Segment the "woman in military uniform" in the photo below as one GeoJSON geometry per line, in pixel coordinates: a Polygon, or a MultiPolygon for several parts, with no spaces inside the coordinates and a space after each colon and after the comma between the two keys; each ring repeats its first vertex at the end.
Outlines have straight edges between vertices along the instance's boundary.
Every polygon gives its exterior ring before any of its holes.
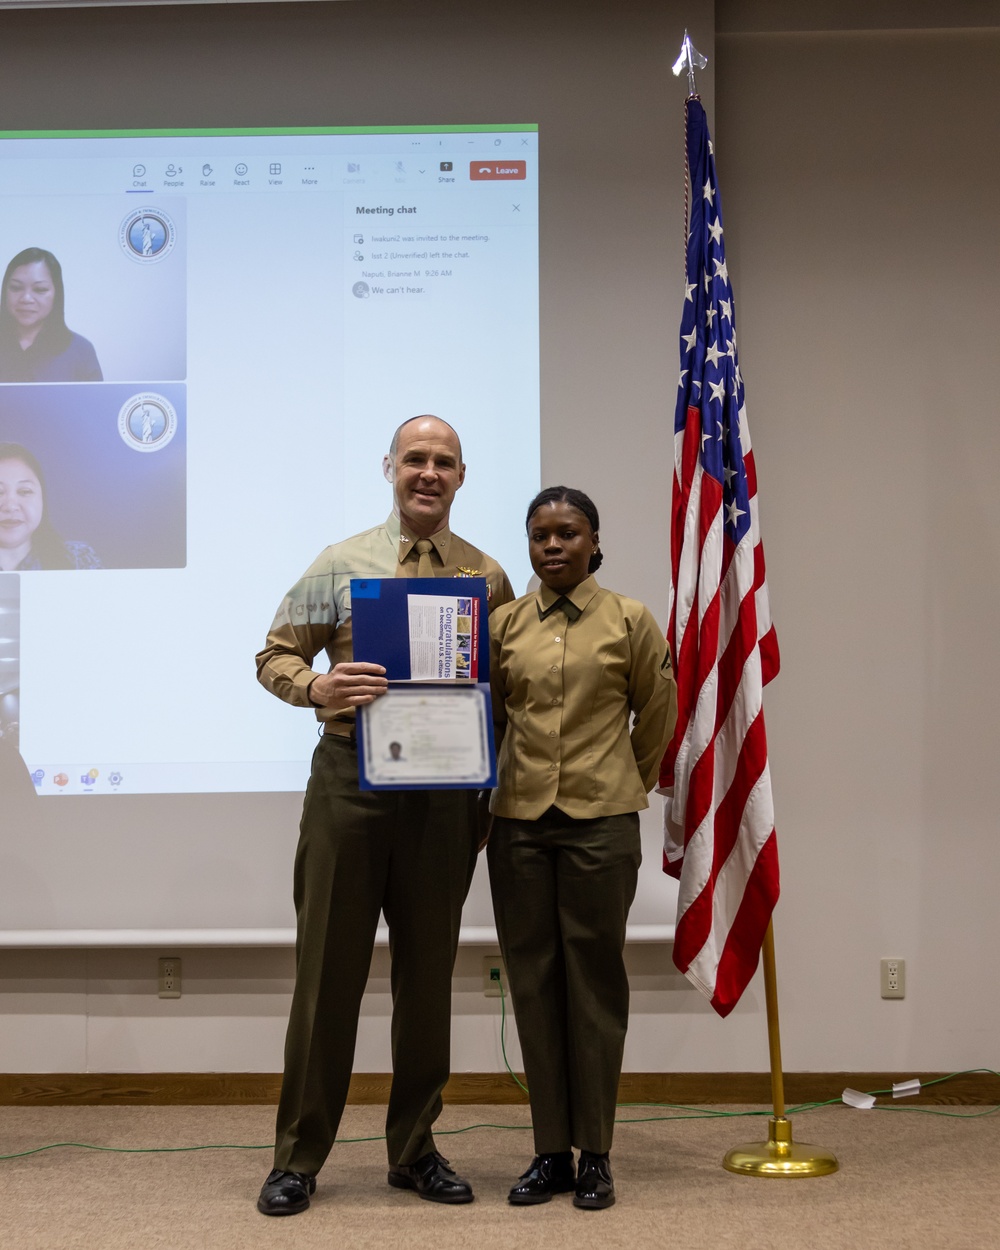
{"type": "Polygon", "coordinates": [[[543,490],[528,507],[527,526],[530,560],[541,584],[538,590],[498,609],[491,618],[493,700],[500,748],[489,861],[494,907],[517,1022],[532,1110],[535,1157],[508,1195],[515,1206],[547,1202],[554,1193],[572,1192],[578,1208],[605,1208],[616,1200],[609,1159],[630,992],[623,957],[627,916],[634,897],[641,854],[638,811],[646,807],[676,715],[676,690],[665,640],[650,611],[639,602],[601,588],[592,575],[601,562],[598,509],[583,492],[560,486],[543,490]]]}

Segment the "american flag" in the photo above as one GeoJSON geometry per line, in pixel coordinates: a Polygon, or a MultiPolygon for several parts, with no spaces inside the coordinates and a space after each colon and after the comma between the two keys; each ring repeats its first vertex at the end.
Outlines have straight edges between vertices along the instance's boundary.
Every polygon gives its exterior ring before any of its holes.
{"type": "Polygon", "coordinates": [[[725,257],[723,226],[713,153],[704,108],[695,96],[687,102],[687,155],[692,204],[680,338],[681,373],[675,413],[669,635],[678,686],[678,723],[661,768],[660,789],[665,797],[664,871],[680,880],[673,961],[725,1017],[732,1010],[755,971],[767,926],[780,888],[762,697],[763,686],[777,673],[780,659],[770,613],[758,519],[756,474],[737,355],[734,300],[725,257]]]}

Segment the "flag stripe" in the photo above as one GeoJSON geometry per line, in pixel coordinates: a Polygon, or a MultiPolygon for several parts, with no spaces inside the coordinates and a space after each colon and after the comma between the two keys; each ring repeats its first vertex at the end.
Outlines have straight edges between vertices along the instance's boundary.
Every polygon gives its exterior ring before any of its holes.
{"type": "Polygon", "coordinates": [[[711,1003],[720,1015],[726,1016],[737,1003],[745,986],[753,976],[775,898],[779,890],[779,877],[776,838],[773,829],[758,854],[744,889],[742,899],[715,974],[715,992],[711,1003]]]}
{"type": "Polygon", "coordinates": [[[722,949],[728,940],[742,904],[744,889],[762,844],[773,831],[773,820],[762,717],[758,716],[744,741],[738,769],[726,801],[716,814],[710,877],[694,904],[679,920],[675,937],[675,957],[683,971],[695,963],[703,980],[718,968],[722,949]],[[767,832],[759,842],[752,832],[762,818],[770,821],[767,832]]]}

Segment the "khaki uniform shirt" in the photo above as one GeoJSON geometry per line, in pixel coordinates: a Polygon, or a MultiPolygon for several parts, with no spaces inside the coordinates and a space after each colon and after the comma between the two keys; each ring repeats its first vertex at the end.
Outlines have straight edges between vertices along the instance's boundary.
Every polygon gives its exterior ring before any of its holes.
{"type": "MultiPolygon", "coordinates": [[[[360,577],[417,577],[416,539],[393,513],[384,524],[326,548],[285,596],[267,636],[266,645],[256,658],[258,679],[271,692],[292,705],[310,707],[308,686],[317,675],[312,666],[314,658],[325,649],[330,667],[353,660],[350,579],[360,577]]],[[[505,572],[495,561],[444,527],[430,537],[435,577],[484,576],[488,584],[490,610],[515,598],[505,572]]],[[[321,721],[354,719],[354,708],[338,712],[316,706],[316,718],[321,721]]]]}
{"type": "Polygon", "coordinates": [[[544,587],[498,610],[491,618],[491,674],[495,719],[502,738],[492,810],[501,817],[536,820],[553,804],[571,818],[587,819],[636,811],[648,807],[647,792],[656,784],[660,762],[676,720],[676,690],[667,644],[651,612],[639,602],[601,588],[591,575],[567,596],[580,615],[572,622],[560,607],[543,620],[539,616],[562,596],[544,587]]]}

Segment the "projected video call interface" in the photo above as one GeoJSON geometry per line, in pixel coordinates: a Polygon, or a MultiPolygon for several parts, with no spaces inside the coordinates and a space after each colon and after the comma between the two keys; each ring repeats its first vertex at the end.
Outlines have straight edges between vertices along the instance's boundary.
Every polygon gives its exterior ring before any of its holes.
{"type": "Polygon", "coordinates": [[[521,589],[528,577],[520,514],[539,484],[537,190],[537,131],[519,128],[283,133],[0,137],[0,673],[1,745],[19,748],[40,795],[282,790],[302,788],[316,727],[307,710],[286,707],[256,685],[253,662],[282,595],[324,546],[384,520],[392,505],[380,462],[394,427],[411,415],[433,411],[459,428],[469,472],[453,512],[454,527],[501,560],[521,589]]]}

